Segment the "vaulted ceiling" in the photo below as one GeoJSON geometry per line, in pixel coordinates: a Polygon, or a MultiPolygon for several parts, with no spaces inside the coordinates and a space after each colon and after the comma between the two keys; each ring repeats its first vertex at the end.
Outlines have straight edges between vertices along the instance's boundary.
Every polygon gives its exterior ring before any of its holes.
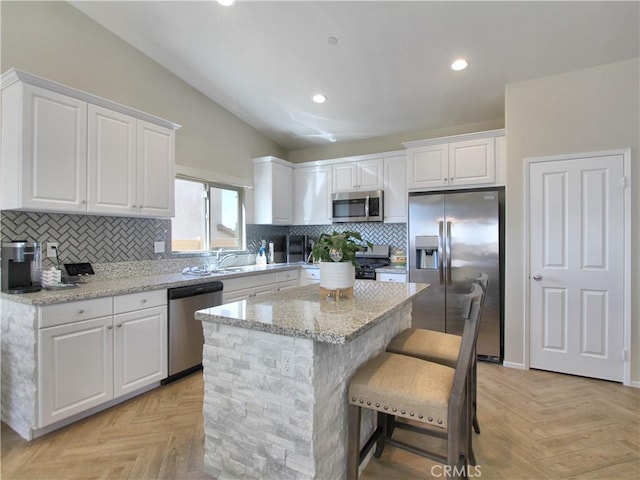
{"type": "Polygon", "coordinates": [[[234,7],[223,7],[213,1],[125,1],[70,2],[79,9],[225,108],[288,150],[385,135],[431,130],[504,118],[504,88],[507,84],[628,59],[640,56],[639,2],[550,2],[314,1],[238,1],[234,7]],[[467,69],[456,73],[449,66],[456,57],[465,57],[471,62],[467,69]],[[312,103],[311,96],[319,91],[328,97],[324,104],[312,103]]]}

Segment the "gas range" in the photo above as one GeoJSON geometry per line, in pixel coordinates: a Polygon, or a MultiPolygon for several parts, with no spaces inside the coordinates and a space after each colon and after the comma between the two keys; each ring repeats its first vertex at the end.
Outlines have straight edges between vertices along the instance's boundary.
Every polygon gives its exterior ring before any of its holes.
{"type": "Polygon", "coordinates": [[[375,280],[376,276],[375,269],[384,267],[390,265],[389,250],[389,245],[373,245],[373,247],[368,249],[366,252],[360,252],[356,253],[357,262],[359,263],[359,267],[356,268],[355,278],[363,280],[375,280]]]}

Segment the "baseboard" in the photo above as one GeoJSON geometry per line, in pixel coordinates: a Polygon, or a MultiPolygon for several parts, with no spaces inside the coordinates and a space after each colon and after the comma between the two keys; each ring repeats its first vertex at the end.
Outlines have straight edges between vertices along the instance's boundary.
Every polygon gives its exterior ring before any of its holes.
{"type": "Polygon", "coordinates": [[[640,388],[640,381],[631,381],[629,385],[630,386],[634,388],[640,388]]]}
{"type": "Polygon", "coordinates": [[[526,369],[524,365],[525,364],[520,363],[510,362],[504,361],[503,364],[504,367],[509,368],[524,370],[526,369]]]}

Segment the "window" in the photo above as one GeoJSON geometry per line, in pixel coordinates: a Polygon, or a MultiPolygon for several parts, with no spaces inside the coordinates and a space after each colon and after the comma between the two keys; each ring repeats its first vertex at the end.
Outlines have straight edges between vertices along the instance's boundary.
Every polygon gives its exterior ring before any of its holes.
{"type": "Polygon", "coordinates": [[[175,178],[175,216],[172,220],[172,251],[198,251],[217,250],[221,248],[225,250],[243,250],[242,189],[234,187],[210,183],[193,179],[175,178]]]}

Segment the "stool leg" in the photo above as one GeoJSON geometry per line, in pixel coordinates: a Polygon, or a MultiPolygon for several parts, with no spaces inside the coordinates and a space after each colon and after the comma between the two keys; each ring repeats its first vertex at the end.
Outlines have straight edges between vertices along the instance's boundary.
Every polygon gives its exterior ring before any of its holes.
{"type": "Polygon", "coordinates": [[[361,415],[361,408],[354,405],[349,405],[348,419],[349,417],[348,433],[347,471],[347,480],[358,480],[359,461],[360,441],[361,415]]]}
{"type": "Polygon", "coordinates": [[[378,412],[377,417],[377,423],[378,427],[382,426],[383,430],[383,434],[379,436],[376,445],[376,449],[374,453],[375,458],[380,458],[381,455],[385,446],[385,441],[387,437],[388,427],[387,415],[382,412],[378,412]]]}
{"type": "Polygon", "coordinates": [[[475,349],[474,350],[473,362],[472,369],[472,398],[473,420],[473,428],[477,434],[480,434],[480,428],[477,417],[477,399],[476,401],[477,393],[477,361],[475,349]]]}

